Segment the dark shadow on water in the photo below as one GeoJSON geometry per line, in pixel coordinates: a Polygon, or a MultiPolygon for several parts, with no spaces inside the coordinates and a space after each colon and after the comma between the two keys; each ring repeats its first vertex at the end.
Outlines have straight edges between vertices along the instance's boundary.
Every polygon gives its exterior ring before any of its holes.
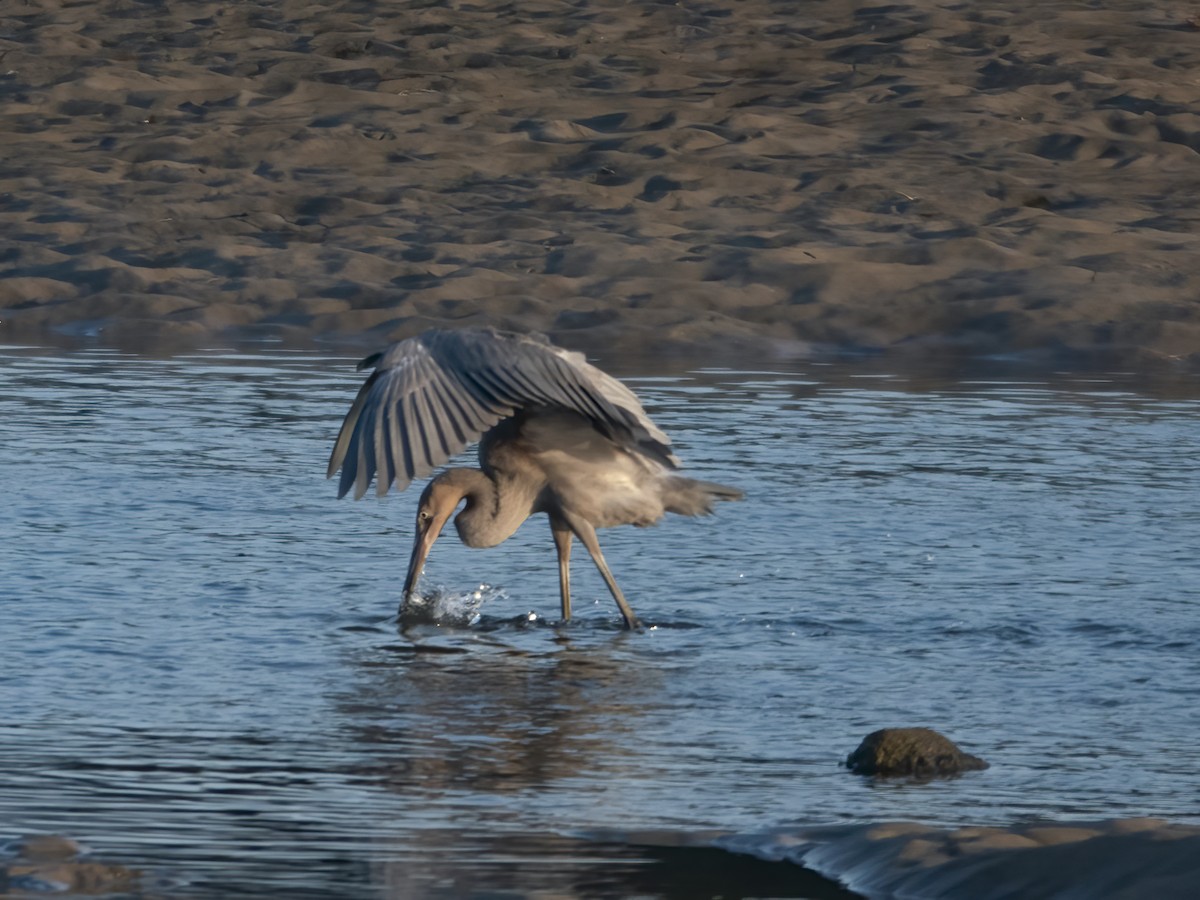
{"type": "Polygon", "coordinates": [[[531,613],[509,616],[479,615],[468,621],[452,618],[430,618],[424,615],[410,615],[406,613],[398,621],[399,632],[404,637],[415,641],[439,635],[485,635],[511,633],[516,634],[537,633],[551,631],[566,633],[625,633],[618,619],[574,619],[569,622],[541,617],[531,613]]]}
{"type": "Polygon", "coordinates": [[[734,899],[755,897],[802,898],[809,900],[857,900],[861,896],[813,872],[789,863],[773,862],[726,854],[722,851],[699,847],[643,848],[649,861],[641,870],[631,870],[624,885],[614,885],[622,889],[626,886],[644,896],[676,899],[721,897],[734,899]]]}
{"type": "Polygon", "coordinates": [[[451,647],[439,645],[416,643],[408,644],[390,644],[377,647],[379,651],[401,655],[432,654],[441,654],[445,655],[456,654],[465,654],[471,652],[465,647],[451,647]]]}
{"type": "MultiPolygon", "coordinates": [[[[412,620],[400,620],[398,624],[400,635],[414,641],[433,636],[458,633],[469,634],[536,633],[551,630],[558,633],[562,640],[569,640],[571,636],[610,634],[618,637],[658,630],[692,630],[704,628],[703,624],[681,620],[670,621],[642,620],[641,628],[630,630],[625,628],[619,617],[589,618],[574,618],[568,621],[540,617],[532,614],[505,617],[481,615],[476,621],[465,623],[450,621],[430,621],[424,618],[412,620]]],[[[366,631],[375,629],[357,629],[366,631]]]]}
{"type": "MultiPolygon", "coordinates": [[[[590,840],[554,834],[525,833],[505,835],[440,835],[446,844],[383,848],[382,857],[366,864],[348,859],[328,860],[341,876],[331,884],[297,882],[287,887],[288,897],[318,898],[344,896],[363,891],[388,900],[419,897],[431,900],[490,900],[555,896],[581,898],[637,897],[646,900],[706,900],[717,897],[733,900],[767,897],[803,900],[858,900],[860,896],[821,876],[791,863],[766,861],[708,846],[687,835],[678,835],[679,846],[656,846],[610,840],[590,840]]],[[[261,887],[213,879],[176,889],[175,895],[186,897],[258,897],[261,887]]]]}
{"type": "Polygon", "coordinates": [[[655,846],[578,840],[563,837],[530,835],[520,837],[496,848],[496,857],[508,857],[479,865],[487,890],[480,885],[459,893],[443,895],[472,897],[497,896],[493,891],[503,891],[505,896],[526,897],[548,892],[580,898],[637,897],[653,900],[697,900],[718,897],[734,900],[757,897],[800,898],[807,900],[854,900],[860,896],[819,875],[789,863],[764,861],[706,846],[655,846]]]}
{"type": "Polygon", "coordinates": [[[503,603],[510,599],[503,589],[482,585],[478,589],[464,593],[437,588],[415,597],[403,606],[395,622],[402,637],[417,642],[432,637],[446,635],[530,634],[553,630],[564,642],[573,636],[610,634],[616,636],[642,633],[655,630],[686,630],[702,628],[701,624],[681,620],[673,621],[642,620],[640,628],[628,631],[617,615],[578,616],[566,621],[556,617],[540,616],[531,611],[514,615],[493,615],[482,612],[483,605],[495,601],[503,603]]]}

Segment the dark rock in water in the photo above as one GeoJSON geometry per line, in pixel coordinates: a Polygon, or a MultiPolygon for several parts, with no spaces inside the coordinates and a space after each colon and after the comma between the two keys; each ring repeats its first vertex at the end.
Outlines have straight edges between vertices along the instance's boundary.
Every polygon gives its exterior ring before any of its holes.
{"type": "Polygon", "coordinates": [[[52,893],[69,893],[73,896],[131,894],[140,884],[141,872],[123,866],[80,858],[86,849],[69,838],[51,834],[39,834],[0,844],[0,897],[52,893]]]}
{"type": "Polygon", "coordinates": [[[853,773],[865,775],[935,777],[988,768],[989,764],[984,760],[962,751],[950,740],[932,729],[924,728],[894,728],[879,730],[869,734],[847,758],[844,765],[853,773]]]}

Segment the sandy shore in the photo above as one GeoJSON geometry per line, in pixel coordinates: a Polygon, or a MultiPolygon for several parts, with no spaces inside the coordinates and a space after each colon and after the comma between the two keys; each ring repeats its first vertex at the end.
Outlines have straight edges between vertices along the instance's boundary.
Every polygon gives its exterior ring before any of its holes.
{"type": "Polygon", "coordinates": [[[765,835],[739,835],[717,840],[722,846],[764,858],[791,860],[838,881],[871,900],[904,897],[931,900],[1043,900],[1081,898],[1092,900],[1190,900],[1200,894],[1200,827],[1169,824],[1157,819],[1125,819],[1090,823],[1034,823],[1007,828],[968,827],[947,829],[907,822],[781,830],[765,835]]]}
{"type": "Polygon", "coordinates": [[[1149,358],[1200,363],[1200,22],[1189,5],[1163,2],[938,4],[880,5],[717,0],[701,4],[581,2],[371,4],[62,2],[5,3],[0,43],[0,341],[71,333],[137,347],[242,336],[375,344],[437,324],[484,323],[543,330],[570,344],[771,343],[792,354],[814,347],[1062,353],[1114,350],[1149,358]]]}

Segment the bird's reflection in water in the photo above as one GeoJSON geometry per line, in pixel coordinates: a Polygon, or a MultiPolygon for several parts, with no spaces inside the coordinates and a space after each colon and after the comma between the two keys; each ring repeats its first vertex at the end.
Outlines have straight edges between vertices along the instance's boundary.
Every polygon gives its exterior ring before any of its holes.
{"type": "Polygon", "coordinates": [[[735,856],[707,845],[700,834],[684,829],[677,847],[669,835],[650,843],[581,836],[599,823],[621,820],[621,795],[639,794],[646,780],[667,777],[630,749],[641,740],[645,714],[665,689],[663,657],[645,651],[646,637],[612,632],[610,622],[559,624],[484,617],[475,627],[454,629],[418,623],[402,632],[405,638],[358,660],[356,686],[338,705],[369,761],[357,773],[406,801],[406,814],[400,823],[379,823],[381,848],[369,876],[384,898],[447,898],[556,896],[577,897],[639,896],[649,900],[720,895],[731,898],[766,895],[844,900],[856,896],[797,866],[735,856]]]}
{"type": "Polygon", "coordinates": [[[473,628],[447,628],[445,624],[402,623],[402,641],[375,650],[357,665],[356,687],[338,702],[356,739],[365,745],[373,762],[361,770],[392,789],[440,798],[459,790],[510,793],[548,789],[584,770],[628,772],[619,741],[630,733],[661,675],[655,667],[639,667],[639,654],[607,622],[559,627],[543,620],[478,618],[473,628]]]}
{"type": "Polygon", "coordinates": [[[354,686],[338,699],[338,708],[363,760],[353,773],[399,797],[404,811],[401,821],[378,823],[383,861],[376,872],[388,896],[468,896],[506,881],[530,887],[533,866],[548,877],[574,879],[586,869],[610,866],[616,859],[587,859],[581,842],[571,842],[570,854],[553,842],[531,838],[594,825],[593,814],[614,818],[608,806],[630,800],[640,780],[662,774],[629,767],[640,716],[661,684],[661,667],[643,663],[652,657],[637,647],[646,637],[612,632],[610,622],[578,622],[566,628],[540,620],[524,622],[486,617],[469,629],[416,623],[402,628],[400,641],[367,650],[355,662],[354,686]]]}

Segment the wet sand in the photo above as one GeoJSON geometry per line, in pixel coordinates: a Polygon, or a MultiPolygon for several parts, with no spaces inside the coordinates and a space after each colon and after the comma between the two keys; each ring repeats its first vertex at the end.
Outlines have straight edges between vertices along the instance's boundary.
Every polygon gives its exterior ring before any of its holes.
{"type": "Polygon", "coordinates": [[[1098,822],[1032,823],[1007,829],[976,827],[949,829],[907,822],[785,830],[766,836],[732,836],[717,841],[725,847],[768,859],[794,861],[836,880],[867,898],[954,898],[988,900],[1085,897],[1094,900],[1191,900],[1200,888],[1200,828],[1146,818],[1098,822]]]}
{"type": "Polygon", "coordinates": [[[0,42],[0,120],[5,136],[0,182],[0,340],[75,335],[139,349],[242,337],[373,345],[441,323],[539,329],[572,346],[741,346],[797,354],[823,348],[1075,356],[1110,352],[1141,360],[1200,361],[1200,75],[1200,21],[1186,4],[1137,2],[877,5],[716,0],[702,4],[532,3],[413,4],[195,3],[167,6],[125,0],[79,5],[46,0],[6,6],[0,42]]]}

